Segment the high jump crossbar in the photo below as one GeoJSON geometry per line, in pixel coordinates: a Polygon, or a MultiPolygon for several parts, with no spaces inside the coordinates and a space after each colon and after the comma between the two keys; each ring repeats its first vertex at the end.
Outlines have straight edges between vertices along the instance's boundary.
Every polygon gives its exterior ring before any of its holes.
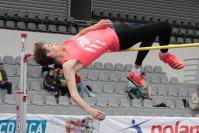
{"type": "Polygon", "coordinates": [[[124,51],[140,51],[151,50],[166,49],[180,48],[193,47],[199,47],[199,43],[191,43],[187,44],[173,44],[162,46],[158,46],[144,47],[134,48],[130,48],[124,51]]]}

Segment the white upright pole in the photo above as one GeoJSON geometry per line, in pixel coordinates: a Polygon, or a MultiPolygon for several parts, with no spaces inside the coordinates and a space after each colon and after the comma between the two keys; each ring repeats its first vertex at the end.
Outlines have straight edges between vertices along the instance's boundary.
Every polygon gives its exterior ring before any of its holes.
{"type": "Polygon", "coordinates": [[[27,58],[31,55],[25,53],[26,51],[26,42],[27,34],[21,34],[21,64],[20,81],[20,88],[18,92],[17,93],[17,98],[18,98],[16,106],[17,116],[16,118],[17,122],[17,133],[26,133],[26,123],[27,105],[27,94],[26,87],[27,71],[27,58]]]}

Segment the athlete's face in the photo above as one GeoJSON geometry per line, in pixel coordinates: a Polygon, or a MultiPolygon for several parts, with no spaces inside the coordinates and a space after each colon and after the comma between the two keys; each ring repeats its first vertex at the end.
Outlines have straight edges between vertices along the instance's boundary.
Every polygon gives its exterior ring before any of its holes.
{"type": "Polygon", "coordinates": [[[61,45],[48,43],[43,46],[44,51],[45,49],[47,53],[47,56],[54,57],[57,55],[58,55],[58,52],[59,54],[62,48],[61,45]]]}

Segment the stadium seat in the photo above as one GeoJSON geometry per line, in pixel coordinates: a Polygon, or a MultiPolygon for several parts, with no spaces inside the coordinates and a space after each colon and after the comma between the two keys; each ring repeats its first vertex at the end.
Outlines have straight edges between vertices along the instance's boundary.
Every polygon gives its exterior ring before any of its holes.
{"type": "Polygon", "coordinates": [[[123,107],[127,107],[125,108],[132,107],[131,104],[131,99],[130,101],[129,97],[123,97],[122,99],[121,97],[121,102],[120,106],[123,107]]]}
{"type": "Polygon", "coordinates": [[[30,12],[28,12],[28,19],[35,20],[39,19],[38,18],[38,13],[30,12]]]}
{"type": "Polygon", "coordinates": [[[58,106],[56,105],[58,105],[56,101],[56,98],[53,96],[46,96],[46,105],[58,106]]]}
{"type": "Polygon", "coordinates": [[[4,21],[2,20],[0,20],[0,28],[3,28],[4,26],[4,21]]]}
{"type": "Polygon", "coordinates": [[[28,58],[28,65],[33,66],[38,66],[38,65],[35,60],[31,57],[32,58],[28,58]]]}
{"type": "Polygon", "coordinates": [[[41,76],[42,67],[40,66],[28,66],[28,75],[31,77],[36,78],[40,78],[41,76]]]}
{"type": "Polygon", "coordinates": [[[7,55],[3,57],[3,63],[6,64],[10,64],[14,65],[15,64],[14,59],[12,56],[7,55]]]}
{"type": "Polygon", "coordinates": [[[67,27],[62,25],[59,25],[58,28],[58,32],[63,33],[67,33],[67,27]]]}
{"type": "Polygon", "coordinates": [[[104,63],[104,69],[107,70],[114,70],[114,67],[112,63],[108,62],[104,63]]]}
{"type": "Polygon", "coordinates": [[[56,33],[57,32],[57,28],[56,25],[48,25],[48,31],[56,33]]]}
{"type": "Polygon", "coordinates": [[[89,72],[88,73],[88,79],[90,80],[94,80],[95,81],[99,79],[99,72],[101,71],[97,70],[93,70],[89,72]]]}
{"type": "Polygon", "coordinates": [[[37,30],[36,24],[34,23],[29,22],[27,25],[28,30],[34,31],[37,30]]]}
{"type": "Polygon", "coordinates": [[[168,90],[167,86],[162,86],[158,88],[158,95],[165,96],[167,95],[168,91],[168,90]]]}
{"type": "Polygon", "coordinates": [[[187,96],[188,94],[188,93],[187,89],[182,87],[183,88],[179,88],[178,91],[178,95],[181,96],[187,96]]]}
{"type": "Polygon", "coordinates": [[[153,70],[154,68],[153,72],[154,70],[154,73],[162,73],[162,69],[161,66],[154,66],[153,70]]]}
{"type": "Polygon", "coordinates": [[[95,69],[99,70],[103,70],[104,68],[103,63],[101,62],[94,62],[93,67],[95,69]]]}
{"type": "Polygon", "coordinates": [[[148,72],[152,73],[153,71],[153,69],[151,65],[148,65],[144,66],[144,72],[148,72]]]}
{"type": "Polygon", "coordinates": [[[169,84],[168,77],[164,76],[162,76],[161,79],[160,83],[165,84],[169,84]]]}
{"type": "Polygon", "coordinates": [[[51,22],[57,22],[58,20],[58,15],[48,14],[48,20],[51,22]]]}
{"type": "Polygon", "coordinates": [[[8,81],[12,83],[12,89],[15,90],[18,88],[18,84],[20,80],[18,77],[8,77],[8,81]]]}
{"type": "Polygon", "coordinates": [[[132,69],[132,64],[126,64],[124,65],[125,71],[130,72],[132,69]]]}
{"type": "Polygon", "coordinates": [[[175,104],[173,100],[168,99],[167,101],[166,99],[166,103],[167,107],[171,108],[169,109],[174,109],[175,108],[175,104]]]}
{"type": "Polygon", "coordinates": [[[17,23],[17,29],[21,30],[25,30],[26,29],[26,25],[25,22],[20,22],[22,21],[18,22],[17,23]]]}
{"type": "Polygon", "coordinates": [[[45,31],[43,32],[47,31],[47,28],[45,24],[38,24],[38,30],[41,31],[45,31]]]}
{"type": "Polygon", "coordinates": [[[108,96],[107,96],[101,95],[103,96],[97,97],[97,106],[102,107],[108,107],[108,96]]]}
{"type": "Polygon", "coordinates": [[[18,13],[19,12],[10,10],[6,13],[7,17],[16,19],[18,17],[18,13]]]}
{"type": "Polygon", "coordinates": [[[127,83],[128,82],[127,75],[130,73],[128,72],[121,72],[121,82],[123,82],[127,83]]]}
{"type": "Polygon", "coordinates": [[[8,64],[4,64],[4,66],[3,66],[7,74],[7,76],[9,76],[13,77],[17,76],[17,69],[16,65],[8,64]]]}
{"type": "Polygon", "coordinates": [[[110,71],[110,81],[112,81],[116,82],[120,81],[121,75],[122,74],[118,71],[110,71]]]}
{"type": "Polygon", "coordinates": [[[181,44],[184,43],[184,38],[182,37],[177,37],[177,43],[181,44]]]}
{"type": "Polygon", "coordinates": [[[110,81],[109,76],[109,71],[101,71],[99,74],[99,80],[102,81],[110,81]]]}
{"type": "Polygon", "coordinates": [[[95,97],[85,97],[85,101],[87,102],[92,106],[96,106],[97,98],[95,97]]]}
{"type": "Polygon", "coordinates": [[[192,39],[190,38],[185,38],[185,43],[192,43],[192,39]]]}
{"type": "Polygon", "coordinates": [[[93,91],[96,93],[102,93],[104,90],[103,85],[99,84],[101,83],[95,83],[97,84],[93,84],[92,87],[93,91]]]}
{"type": "Polygon", "coordinates": [[[16,94],[6,94],[5,97],[5,104],[16,105],[16,100],[17,102],[16,98],[17,100],[16,94]]]}
{"type": "Polygon", "coordinates": [[[177,84],[178,82],[178,81],[177,77],[171,77],[170,79],[170,83],[173,84],[177,84]]]}
{"type": "Polygon", "coordinates": [[[16,28],[15,23],[14,21],[6,21],[6,26],[5,24],[6,28],[12,29],[16,28]]]}
{"type": "Polygon", "coordinates": [[[28,18],[28,12],[25,12],[22,10],[18,12],[18,18],[23,20],[28,18]]]}
{"type": "Polygon", "coordinates": [[[44,96],[40,95],[33,95],[32,102],[33,105],[35,105],[42,106],[40,105],[44,106],[45,105],[44,100],[44,96]]]}
{"type": "Polygon", "coordinates": [[[132,102],[132,106],[136,108],[141,108],[142,106],[140,99],[133,99],[132,102]]]}
{"type": "Polygon", "coordinates": [[[114,67],[116,71],[124,71],[125,70],[123,64],[119,63],[116,63],[114,67]]]}
{"type": "Polygon", "coordinates": [[[176,108],[180,109],[184,109],[185,108],[182,100],[176,100],[176,105],[175,103],[176,107],[176,108]]]}
{"type": "Polygon", "coordinates": [[[193,42],[195,43],[199,43],[199,39],[194,39],[193,42]]]}
{"type": "Polygon", "coordinates": [[[59,105],[64,106],[72,106],[69,101],[68,97],[64,96],[60,96],[59,99],[59,105]]]}
{"type": "Polygon", "coordinates": [[[119,84],[115,84],[115,93],[120,94],[125,94],[127,90],[127,84],[126,83],[122,84],[124,83],[117,83],[119,84]]]}
{"type": "Polygon", "coordinates": [[[144,99],[143,106],[143,107],[148,108],[152,108],[153,106],[152,100],[146,99],[144,99]]]}
{"type": "Polygon", "coordinates": [[[84,69],[80,71],[81,80],[88,80],[88,74],[89,70],[88,69],[84,69]]]}
{"type": "Polygon", "coordinates": [[[174,88],[173,89],[172,87],[168,89],[168,95],[171,96],[178,96],[178,89],[174,88]]]}
{"type": "Polygon", "coordinates": [[[41,82],[43,82],[39,79],[32,79],[30,82],[30,89],[34,91],[41,91],[42,86],[41,82]]]}
{"type": "Polygon", "coordinates": [[[114,108],[115,107],[120,107],[120,97],[116,96],[109,96],[109,106],[114,108]]]}
{"type": "Polygon", "coordinates": [[[107,84],[109,83],[105,84],[104,85],[104,92],[107,93],[114,93],[115,92],[114,87],[114,85],[112,84],[107,84]]]}

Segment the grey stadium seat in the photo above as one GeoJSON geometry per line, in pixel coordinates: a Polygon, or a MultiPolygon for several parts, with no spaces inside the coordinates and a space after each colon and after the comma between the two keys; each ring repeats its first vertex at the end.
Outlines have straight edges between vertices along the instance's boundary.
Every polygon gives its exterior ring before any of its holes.
{"type": "Polygon", "coordinates": [[[162,87],[164,86],[162,86],[158,88],[158,95],[165,96],[167,95],[168,91],[168,90],[167,86],[162,87]]]}
{"type": "Polygon", "coordinates": [[[113,81],[117,82],[120,81],[121,75],[122,74],[118,71],[110,71],[110,80],[113,81]]]}
{"type": "Polygon", "coordinates": [[[144,99],[143,106],[143,107],[148,108],[152,108],[153,106],[152,100],[146,99],[144,99]]]}
{"type": "Polygon", "coordinates": [[[17,100],[16,101],[17,97],[16,99],[16,94],[6,94],[5,97],[5,102],[6,104],[15,105],[17,100]]]}
{"type": "Polygon", "coordinates": [[[125,71],[130,72],[132,69],[132,64],[126,64],[124,65],[125,71]]]}
{"type": "Polygon", "coordinates": [[[124,70],[124,65],[120,63],[116,63],[115,66],[115,70],[120,71],[124,71],[125,69],[124,70]]]}
{"type": "Polygon", "coordinates": [[[178,96],[178,89],[174,88],[169,88],[168,91],[168,95],[171,96],[178,96]]]}
{"type": "Polygon", "coordinates": [[[15,23],[14,21],[6,21],[6,27],[12,29],[16,28],[15,23]]]}
{"type": "Polygon", "coordinates": [[[182,100],[176,100],[176,108],[180,109],[184,109],[184,105],[182,100]]]}
{"type": "Polygon", "coordinates": [[[4,26],[4,21],[2,20],[0,20],[0,28],[3,28],[4,26]]]}
{"type": "Polygon", "coordinates": [[[112,63],[108,62],[104,63],[104,69],[107,70],[114,70],[114,67],[112,63]]]}
{"type": "Polygon", "coordinates": [[[175,107],[175,104],[173,100],[167,99],[166,102],[167,107],[171,108],[172,109],[176,108],[175,107]]]}
{"type": "Polygon", "coordinates": [[[119,106],[124,107],[131,107],[131,99],[130,101],[129,97],[123,98],[122,96],[121,101],[121,105],[119,106]]]}
{"type": "Polygon", "coordinates": [[[88,79],[90,80],[94,80],[95,81],[99,79],[99,70],[93,70],[89,72],[88,75],[88,79]]]}
{"type": "Polygon", "coordinates": [[[140,99],[133,99],[132,102],[132,106],[136,108],[141,108],[142,106],[140,99]]]}
{"type": "Polygon", "coordinates": [[[27,24],[27,28],[32,31],[33,31],[37,30],[36,24],[35,23],[31,23],[31,22],[27,24]]]}
{"type": "Polygon", "coordinates": [[[38,24],[38,30],[41,31],[47,31],[47,28],[45,24],[38,24]]]}
{"type": "Polygon", "coordinates": [[[118,96],[109,96],[109,106],[112,107],[119,107],[120,105],[120,97],[118,96]]]}
{"type": "Polygon", "coordinates": [[[17,70],[16,65],[10,65],[12,64],[8,65],[10,64],[6,64],[5,63],[4,68],[7,74],[7,76],[13,76],[11,77],[17,76],[17,70]]]}
{"type": "Polygon", "coordinates": [[[25,22],[17,22],[17,29],[24,30],[26,29],[26,25],[25,22]]]}
{"type": "Polygon", "coordinates": [[[114,85],[112,84],[104,84],[104,92],[107,93],[114,93],[114,85]]]}
{"type": "Polygon", "coordinates": [[[67,27],[65,26],[61,25],[59,26],[58,27],[58,32],[63,33],[67,33],[68,31],[67,32],[67,27]]]}
{"type": "Polygon", "coordinates": [[[31,90],[37,91],[41,91],[42,86],[41,81],[40,79],[32,79],[30,82],[30,86],[31,90]]]}
{"type": "Polygon", "coordinates": [[[58,105],[54,96],[46,96],[46,105],[51,105],[55,106],[58,105]]]}
{"type": "Polygon", "coordinates": [[[64,106],[72,106],[69,101],[69,98],[65,96],[60,96],[59,99],[59,105],[64,106]]]}
{"type": "Polygon", "coordinates": [[[15,64],[14,59],[12,56],[6,55],[8,56],[4,56],[3,59],[3,63],[6,64],[15,64]]]}
{"type": "Polygon", "coordinates": [[[154,68],[153,68],[155,73],[162,73],[162,69],[161,66],[154,66],[154,68]]]}
{"type": "Polygon", "coordinates": [[[56,25],[48,25],[48,31],[53,32],[57,32],[57,28],[56,25]]]}
{"type": "Polygon", "coordinates": [[[37,78],[41,77],[41,75],[42,67],[40,66],[28,66],[28,74],[30,77],[37,78]]]}
{"type": "Polygon", "coordinates": [[[97,100],[97,98],[95,97],[85,97],[85,101],[89,103],[90,105],[95,106],[96,106],[97,100]]]}
{"type": "Polygon", "coordinates": [[[103,95],[99,97],[97,97],[97,106],[104,107],[108,107],[108,96],[103,96],[103,95]]]}
{"type": "Polygon", "coordinates": [[[103,85],[99,83],[95,83],[97,84],[93,84],[92,87],[93,91],[96,93],[102,93],[104,88],[103,89],[103,85]]]}
{"type": "Polygon", "coordinates": [[[104,68],[103,63],[101,62],[94,62],[93,68],[99,70],[103,70],[104,68]]]}
{"type": "Polygon", "coordinates": [[[102,81],[110,81],[109,76],[109,72],[111,71],[101,71],[99,74],[99,80],[102,81]]]}
{"type": "Polygon", "coordinates": [[[144,72],[148,72],[152,73],[153,71],[153,69],[151,65],[148,65],[144,66],[144,72]]]}
{"type": "Polygon", "coordinates": [[[37,105],[45,105],[44,100],[44,96],[40,95],[33,95],[32,102],[32,104],[37,105]]]}

